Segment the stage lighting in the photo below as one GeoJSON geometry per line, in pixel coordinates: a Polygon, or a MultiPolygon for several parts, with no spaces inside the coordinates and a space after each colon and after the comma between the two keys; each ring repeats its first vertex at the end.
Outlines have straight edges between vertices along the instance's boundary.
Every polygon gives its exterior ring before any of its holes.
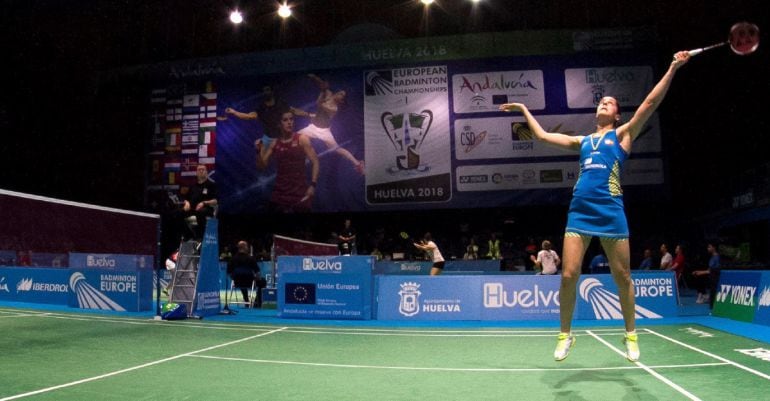
{"type": "Polygon", "coordinates": [[[284,3],[279,7],[278,11],[278,15],[282,18],[286,18],[290,17],[292,13],[291,8],[287,5],[289,4],[284,3]]]}
{"type": "Polygon", "coordinates": [[[434,2],[434,0],[420,0],[424,5],[428,6],[434,2]]]}
{"type": "Polygon", "coordinates": [[[241,13],[237,10],[233,10],[235,11],[232,11],[229,17],[230,21],[235,24],[239,24],[243,21],[243,17],[241,13]]]}

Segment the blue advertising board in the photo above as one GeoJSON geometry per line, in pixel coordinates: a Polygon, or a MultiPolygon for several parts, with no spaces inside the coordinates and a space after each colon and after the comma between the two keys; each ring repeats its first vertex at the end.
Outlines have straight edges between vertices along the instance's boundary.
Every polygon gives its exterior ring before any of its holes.
{"type": "MultiPolygon", "coordinates": [[[[440,276],[436,277],[383,275],[376,278],[377,308],[376,318],[382,320],[549,320],[558,321],[560,301],[559,294],[560,276],[524,275],[506,275],[440,276]]],[[[591,320],[622,319],[619,302],[611,275],[585,275],[578,286],[577,318],[591,320]]],[[[677,316],[675,287],[672,273],[655,273],[633,279],[637,302],[636,312],[639,318],[656,318],[677,316]]]]}
{"type": "Polygon", "coordinates": [[[559,300],[560,276],[552,275],[521,275],[519,276],[497,276],[485,278],[482,284],[482,320],[559,320],[559,300]]]}
{"type": "MultiPolygon", "coordinates": [[[[454,274],[499,274],[500,270],[500,260],[448,260],[444,267],[444,272],[454,274]]],[[[379,274],[416,275],[429,273],[433,262],[425,261],[379,261],[375,263],[374,274],[379,274]]]]}
{"type": "Polygon", "coordinates": [[[67,305],[69,297],[69,281],[71,273],[68,269],[19,267],[2,267],[0,271],[0,301],[10,301],[67,305]]]}
{"type": "Polygon", "coordinates": [[[196,285],[196,298],[194,304],[194,309],[192,315],[201,317],[219,314],[220,309],[220,290],[221,286],[220,281],[219,256],[218,235],[218,220],[210,217],[207,222],[202,245],[196,285]]]}
{"type": "Polygon", "coordinates": [[[110,254],[98,253],[69,253],[69,268],[95,268],[120,270],[153,269],[153,257],[149,255],[110,254]]]}
{"type": "Polygon", "coordinates": [[[478,320],[480,315],[480,289],[482,276],[426,276],[377,276],[378,295],[377,320],[478,320]]]}
{"type": "Polygon", "coordinates": [[[69,285],[71,289],[68,303],[70,307],[85,309],[93,309],[119,311],[145,311],[152,310],[153,270],[129,271],[105,271],[101,269],[69,269],[69,285]]]}
{"type": "Polygon", "coordinates": [[[277,261],[278,279],[278,316],[284,318],[343,319],[372,319],[372,273],[374,258],[369,256],[303,257],[299,256],[280,256],[277,261]]]}
{"type": "Polygon", "coordinates": [[[758,288],[759,296],[758,294],[757,309],[755,315],[754,322],[756,323],[770,326],[770,271],[766,271],[762,272],[761,281],[758,288]]]}
{"type": "MultiPolygon", "coordinates": [[[[637,319],[670,317],[677,315],[677,289],[673,272],[659,272],[632,276],[636,302],[635,308],[637,319]]],[[[622,320],[621,308],[616,285],[610,274],[583,275],[579,282],[577,290],[577,319],[594,320],[622,320]]]]}

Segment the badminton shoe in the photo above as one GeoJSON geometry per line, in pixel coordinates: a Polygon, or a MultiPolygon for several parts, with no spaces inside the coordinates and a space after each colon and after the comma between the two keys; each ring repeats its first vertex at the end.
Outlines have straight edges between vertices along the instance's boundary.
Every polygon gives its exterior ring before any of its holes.
{"type": "Polygon", "coordinates": [[[629,361],[634,362],[638,361],[640,356],[640,352],[638,342],[638,335],[635,333],[631,334],[629,333],[625,333],[623,341],[626,348],[626,356],[629,361]]]}
{"type": "Polygon", "coordinates": [[[557,361],[561,361],[567,358],[571,349],[574,345],[576,340],[574,336],[569,333],[560,333],[557,338],[557,343],[556,348],[554,352],[554,359],[557,361]]]}

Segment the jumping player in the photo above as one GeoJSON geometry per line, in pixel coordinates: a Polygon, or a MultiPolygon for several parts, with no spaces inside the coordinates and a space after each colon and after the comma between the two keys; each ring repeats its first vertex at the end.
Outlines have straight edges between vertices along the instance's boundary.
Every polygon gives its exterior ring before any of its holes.
{"type": "Polygon", "coordinates": [[[597,236],[608,257],[612,274],[618,289],[626,331],[624,338],[627,360],[638,361],[640,354],[635,326],[635,301],[630,272],[630,252],[628,227],[624,210],[620,178],[623,165],[630,153],[633,141],[638,137],[643,127],[664,98],[677,70],[689,60],[688,51],[677,52],[666,73],[650,92],[627,123],[620,125],[620,108],[616,99],[612,97],[603,97],[596,108],[597,132],[584,136],[571,136],[563,134],[546,132],[522,103],[501,104],[500,111],[520,111],[537,139],[561,148],[580,152],[580,175],[574,188],[565,231],[563,254],[563,266],[560,290],[560,314],[561,328],[553,358],[559,361],[566,359],[576,339],[570,332],[576,299],[576,288],[584,255],[592,237],[597,236]]]}

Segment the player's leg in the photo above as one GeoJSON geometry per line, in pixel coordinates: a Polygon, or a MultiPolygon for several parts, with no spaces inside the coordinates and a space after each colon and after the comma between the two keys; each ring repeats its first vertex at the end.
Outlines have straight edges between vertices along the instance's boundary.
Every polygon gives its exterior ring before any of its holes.
{"type": "Polygon", "coordinates": [[[562,273],[560,289],[560,314],[561,330],[557,340],[557,344],[554,354],[554,359],[558,361],[564,360],[568,355],[571,348],[574,344],[575,340],[571,333],[571,326],[576,300],[576,290],[577,282],[580,276],[584,254],[592,238],[572,233],[567,233],[564,238],[564,243],[562,265],[562,273]]]}
{"type": "Polygon", "coordinates": [[[602,238],[601,243],[606,253],[614,280],[618,289],[618,293],[625,325],[626,333],[624,337],[624,342],[626,346],[626,357],[631,361],[635,361],[639,359],[638,337],[635,330],[635,300],[633,284],[631,279],[630,262],[630,246],[627,238],[622,240],[607,238],[602,238]]]}
{"type": "Polygon", "coordinates": [[[443,269],[445,262],[435,262],[432,267],[431,270],[430,275],[432,276],[436,276],[440,275],[443,271],[443,269]]]}

